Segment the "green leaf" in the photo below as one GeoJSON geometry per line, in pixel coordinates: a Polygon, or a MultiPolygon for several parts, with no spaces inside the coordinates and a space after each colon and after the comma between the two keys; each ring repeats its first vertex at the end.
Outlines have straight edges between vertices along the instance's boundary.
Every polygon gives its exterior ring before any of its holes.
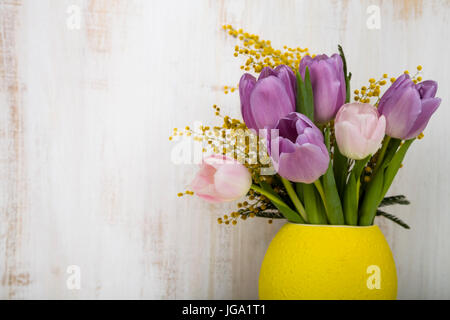
{"type": "MultiPolygon", "coordinates": [[[[323,189],[325,200],[325,207],[329,223],[335,225],[344,225],[344,216],[341,202],[334,177],[333,168],[330,160],[329,166],[326,172],[322,178],[323,184],[323,189]]],[[[328,127],[325,131],[325,140],[328,150],[330,150],[330,128],[328,127]]]]}
{"type": "Polygon", "coordinates": [[[334,147],[333,165],[334,175],[336,180],[336,184],[340,197],[343,197],[346,182],[348,173],[348,168],[349,162],[347,158],[343,155],[341,153],[338,148],[337,143],[334,147]]]}
{"type": "Polygon", "coordinates": [[[387,147],[387,149],[383,159],[382,158],[382,162],[381,166],[384,168],[386,168],[390,163],[397,151],[401,143],[401,140],[399,139],[391,138],[387,147]]]}
{"type": "Polygon", "coordinates": [[[379,202],[381,191],[382,193],[384,175],[383,169],[378,171],[372,179],[368,185],[362,201],[362,204],[360,210],[359,225],[366,226],[372,225],[376,212],[379,202]]]}
{"type": "MultiPolygon", "coordinates": [[[[384,170],[389,164],[396,152],[401,142],[401,140],[393,138],[386,136],[383,142],[382,148],[381,149],[377,154],[377,163],[374,170],[373,171],[372,175],[373,177],[378,174],[379,171],[384,171],[384,170]]],[[[367,189],[368,185],[363,185],[362,189],[364,190],[367,189]]]]}
{"type": "Polygon", "coordinates": [[[325,208],[324,204],[316,188],[315,192],[316,196],[316,206],[318,215],[322,222],[323,221],[325,222],[322,224],[329,224],[329,222],[328,222],[325,208]]]}
{"type": "Polygon", "coordinates": [[[407,224],[399,218],[393,215],[380,210],[377,210],[376,215],[378,216],[382,216],[396,223],[406,229],[410,229],[409,225],[407,224]]]}
{"type": "Polygon", "coordinates": [[[299,113],[305,114],[306,110],[305,109],[305,104],[304,97],[303,95],[306,90],[305,87],[305,85],[301,76],[299,72],[297,70],[296,72],[297,88],[297,92],[296,111],[299,113]]]}
{"type": "Polygon", "coordinates": [[[346,98],[345,102],[347,103],[350,102],[350,82],[352,74],[351,73],[347,73],[347,65],[345,55],[344,53],[341,45],[338,45],[338,50],[343,62],[343,68],[346,86],[346,98]]]}
{"type": "Polygon", "coordinates": [[[304,209],[303,205],[297,195],[290,181],[282,177],[281,176],[282,183],[283,183],[290,198],[295,207],[300,214],[304,220],[308,222],[308,220],[305,209],[304,209]]]}
{"type": "Polygon", "coordinates": [[[286,219],[292,222],[296,223],[300,223],[304,224],[305,222],[304,220],[296,211],[292,210],[266,182],[261,182],[261,188],[255,185],[252,185],[252,189],[261,194],[267,197],[272,203],[283,215],[286,219]]]}
{"type": "Polygon", "coordinates": [[[304,204],[304,199],[303,184],[301,183],[297,183],[295,184],[296,192],[301,202],[302,201],[304,204]]]}
{"type": "Polygon", "coordinates": [[[389,163],[385,171],[384,176],[384,182],[382,191],[380,195],[379,201],[381,202],[391,185],[397,173],[400,168],[402,162],[410,146],[415,139],[416,138],[405,141],[404,143],[395,154],[392,159],[389,163]]]}
{"type": "Polygon", "coordinates": [[[355,161],[355,164],[352,170],[352,174],[356,177],[360,177],[364,168],[368,162],[371,157],[371,154],[364,159],[358,160],[355,161]]]}
{"type": "Polygon", "coordinates": [[[358,202],[356,198],[356,191],[357,185],[355,177],[351,175],[347,184],[344,195],[343,200],[343,206],[345,222],[348,225],[357,225],[358,215],[357,216],[358,206],[358,202]]]}
{"type": "Polygon", "coordinates": [[[312,121],[314,121],[314,103],[312,87],[310,80],[309,68],[306,68],[304,82],[298,70],[296,73],[297,83],[297,100],[296,111],[305,115],[312,121]]]}
{"type": "Polygon", "coordinates": [[[327,224],[327,220],[324,212],[322,203],[314,185],[310,184],[302,184],[302,188],[304,193],[304,199],[305,209],[307,213],[309,223],[314,224],[327,224]]]}
{"type": "Polygon", "coordinates": [[[305,99],[307,113],[306,114],[311,121],[314,122],[314,98],[312,86],[310,79],[310,74],[309,69],[310,68],[306,67],[305,72],[305,77],[304,81],[305,87],[306,92],[305,93],[306,98],[305,99]]]}
{"type": "Polygon", "coordinates": [[[367,187],[366,193],[364,198],[362,207],[360,213],[360,218],[359,225],[371,225],[375,216],[377,208],[382,201],[385,195],[389,189],[399,169],[409,147],[415,139],[405,141],[403,145],[398,148],[400,141],[399,139],[391,139],[381,166],[375,172],[372,180],[367,187]]]}
{"type": "Polygon", "coordinates": [[[346,186],[343,200],[344,214],[346,224],[351,225],[357,225],[358,221],[358,215],[359,193],[359,183],[361,174],[363,169],[367,163],[371,156],[369,156],[364,159],[356,161],[351,172],[348,182],[346,186]]]}
{"type": "Polygon", "coordinates": [[[380,207],[388,206],[397,204],[404,205],[409,205],[410,203],[406,198],[404,195],[397,195],[395,196],[385,197],[381,202],[379,206],[380,207]]]}

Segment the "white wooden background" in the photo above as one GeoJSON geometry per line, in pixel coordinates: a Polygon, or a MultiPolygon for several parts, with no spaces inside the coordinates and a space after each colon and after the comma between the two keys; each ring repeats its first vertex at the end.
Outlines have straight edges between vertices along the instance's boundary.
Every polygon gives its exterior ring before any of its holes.
{"type": "Polygon", "coordinates": [[[237,59],[233,57],[235,41],[221,30],[222,24],[231,24],[271,40],[276,47],[284,45],[308,47],[312,53],[333,53],[340,42],[346,51],[355,86],[364,85],[369,77],[378,77],[385,72],[397,76],[404,70],[422,63],[425,77],[439,80],[442,105],[433,118],[423,140],[414,144],[392,189],[392,193],[404,193],[412,202],[412,206],[389,209],[410,223],[413,229],[408,231],[389,223],[379,222],[394,252],[399,274],[399,298],[450,298],[450,179],[448,138],[450,134],[449,53],[450,1],[426,0],[271,1],[55,0],[1,0],[0,8],[0,299],[40,298],[122,298],[191,299],[257,298],[257,281],[260,263],[269,242],[280,226],[255,219],[232,227],[219,226],[215,220],[234,206],[209,205],[195,198],[177,199],[176,193],[184,190],[194,173],[194,165],[175,165],[169,160],[173,144],[167,140],[172,128],[200,121],[215,123],[211,105],[217,102],[225,113],[239,117],[239,103],[237,94],[224,96],[221,85],[237,83],[241,73],[237,59]],[[372,3],[381,7],[381,30],[368,30],[366,8],[372,3]],[[81,271],[81,290],[69,290],[66,285],[69,265],[78,265],[81,271]],[[72,4],[81,9],[80,30],[67,28],[68,9],[72,4]]]}

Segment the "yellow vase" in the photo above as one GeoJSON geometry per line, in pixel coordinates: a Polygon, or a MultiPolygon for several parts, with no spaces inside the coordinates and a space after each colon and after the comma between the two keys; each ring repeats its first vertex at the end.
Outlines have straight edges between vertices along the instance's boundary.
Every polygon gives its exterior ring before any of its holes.
{"type": "Polygon", "coordinates": [[[375,226],[362,227],[306,225],[287,223],[280,230],[270,244],[261,267],[259,281],[259,299],[392,299],[396,299],[397,291],[397,279],[395,263],[388,244],[379,228],[375,226]]]}

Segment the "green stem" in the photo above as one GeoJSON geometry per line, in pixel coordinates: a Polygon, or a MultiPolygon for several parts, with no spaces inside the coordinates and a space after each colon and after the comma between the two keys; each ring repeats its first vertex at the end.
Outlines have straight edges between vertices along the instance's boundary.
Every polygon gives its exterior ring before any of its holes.
{"type": "Polygon", "coordinates": [[[388,146],[391,139],[391,137],[390,136],[386,136],[383,142],[382,148],[381,150],[374,170],[374,174],[377,172],[382,163],[388,146]]]}
{"type": "Polygon", "coordinates": [[[404,141],[404,143],[399,149],[397,153],[393,156],[392,160],[384,173],[385,177],[383,188],[380,197],[379,202],[380,204],[386,194],[392,183],[397,173],[401,166],[401,164],[411,144],[414,142],[415,138],[408,140],[404,141]]]}
{"type": "MultiPolygon", "coordinates": [[[[312,184],[302,184],[302,188],[304,195],[303,203],[308,216],[309,222],[312,224],[327,224],[327,220],[322,201],[316,190],[315,186],[312,184]]],[[[300,186],[300,183],[296,184],[300,186]]]]}
{"type": "MultiPolygon", "coordinates": [[[[327,215],[327,218],[330,224],[339,225],[345,224],[344,215],[340,198],[336,184],[332,165],[332,161],[330,161],[328,168],[324,175],[322,177],[324,200],[325,198],[326,203],[325,207],[327,215]]],[[[330,151],[330,139],[331,131],[328,125],[325,130],[325,143],[329,153],[330,151]]]]}
{"type": "Polygon", "coordinates": [[[314,184],[316,187],[318,191],[323,202],[324,206],[327,212],[326,200],[323,188],[321,183],[319,179],[315,181],[314,184]]]}
{"type": "Polygon", "coordinates": [[[252,184],[251,189],[263,195],[273,202],[280,205],[286,205],[282,200],[272,194],[273,193],[268,192],[265,190],[254,184],[252,184]]]}
{"type": "Polygon", "coordinates": [[[292,185],[290,181],[282,177],[281,179],[285,187],[287,192],[293,203],[295,207],[306,222],[308,222],[306,212],[294,189],[293,189],[292,185]]]}
{"type": "Polygon", "coordinates": [[[299,214],[299,213],[291,209],[267,183],[261,181],[261,187],[253,184],[251,188],[257,192],[268,198],[272,203],[280,212],[287,220],[296,223],[304,224],[306,223],[303,218],[299,214]]]}
{"type": "Polygon", "coordinates": [[[356,201],[359,202],[360,195],[360,191],[361,181],[360,177],[357,178],[356,187],[356,201]]]}
{"type": "Polygon", "coordinates": [[[360,177],[363,170],[368,161],[371,156],[370,155],[364,159],[360,160],[356,160],[352,170],[349,177],[348,182],[345,189],[343,200],[343,204],[344,216],[346,224],[351,225],[357,225],[358,219],[359,194],[360,182],[360,177]]]}
{"type": "Polygon", "coordinates": [[[386,194],[394,179],[399,169],[407,151],[414,139],[408,140],[396,151],[400,140],[394,139],[392,141],[393,147],[387,151],[387,155],[381,167],[367,186],[367,189],[365,193],[360,212],[359,225],[372,225],[376,214],[377,209],[386,194]]]}

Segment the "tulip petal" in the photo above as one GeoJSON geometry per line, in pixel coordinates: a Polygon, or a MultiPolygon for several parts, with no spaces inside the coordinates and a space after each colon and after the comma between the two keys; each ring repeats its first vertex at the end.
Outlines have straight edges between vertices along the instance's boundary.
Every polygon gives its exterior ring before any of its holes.
{"type": "Polygon", "coordinates": [[[203,163],[200,167],[200,169],[196,176],[190,185],[190,189],[198,196],[203,199],[209,202],[217,203],[223,201],[217,192],[214,186],[214,175],[216,172],[215,168],[207,164],[203,163]]]}
{"type": "Polygon", "coordinates": [[[190,189],[199,197],[209,202],[216,203],[234,200],[246,194],[251,186],[252,180],[251,175],[247,168],[234,159],[221,155],[213,155],[204,159],[199,171],[190,185],[190,189]]]}
{"type": "Polygon", "coordinates": [[[333,119],[340,107],[344,104],[346,96],[345,77],[343,70],[343,64],[342,59],[339,54],[334,54],[330,57],[323,55],[319,55],[313,58],[306,56],[301,59],[299,71],[303,79],[305,79],[306,67],[308,67],[310,74],[311,84],[313,89],[314,101],[314,119],[321,124],[333,119]]]}
{"type": "Polygon", "coordinates": [[[276,127],[279,129],[279,134],[280,136],[288,139],[294,143],[298,135],[296,126],[296,122],[291,120],[286,117],[281,119],[280,119],[276,127]]]}
{"type": "Polygon", "coordinates": [[[421,99],[434,98],[436,94],[438,87],[438,85],[436,81],[431,80],[427,80],[417,84],[416,87],[419,92],[421,99]]]}
{"type": "Polygon", "coordinates": [[[216,171],[212,166],[204,164],[202,164],[199,171],[191,184],[191,188],[201,189],[205,187],[207,185],[213,183],[214,180],[213,177],[216,171]]]}
{"type": "Polygon", "coordinates": [[[336,111],[336,113],[345,102],[346,96],[346,89],[345,76],[343,70],[343,62],[341,56],[338,54],[333,54],[330,58],[330,62],[333,61],[332,65],[333,65],[335,69],[335,73],[337,78],[340,83],[340,91],[339,89],[337,100],[336,111]]]}
{"type": "Polygon", "coordinates": [[[295,152],[295,144],[291,141],[282,137],[278,137],[274,139],[273,139],[270,144],[271,150],[269,154],[273,161],[274,167],[275,165],[275,170],[277,170],[279,161],[279,155],[282,153],[290,153],[295,152]]]}
{"type": "Polygon", "coordinates": [[[329,161],[329,154],[323,140],[323,136],[319,129],[303,114],[292,112],[278,121],[276,128],[280,136],[275,137],[270,141],[269,148],[271,151],[270,155],[276,171],[282,176],[292,181],[310,183],[322,175],[327,170],[329,161]]]}
{"type": "Polygon", "coordinates": [[[380,117],[376,108],[369,104],[356,102],[343,105],[336,116],[335,125],[335,133],[337,143],[342,154],[353,159],[363,159],[369,155],[375,153],[380,146],[385,134],[386,120],[384,116],[380,117]]]}
{"type": "Polygon", "coordinates": [[[284,83],[287,92],[291,101],[291,103],[294,107],[296,104],[296,100],[297,86],[295,74],[293,72],[291,68],[285,65],[278,65],[274,70],[274,72],[279,79],[284,83]]]}
{"type": "Polygon", "coordinates": [[[403,74],[396,80],[381,98],[378,107],[379,112],[386,117],[386,134],[392,137],[400,139],[410,139],[415,137],[424,130],[431,116],[436,110],[440,103],[440,99],[434,98],[437,91],[438,84],[435,81],[429,80],[416,84],[413,82],[407,74],[403,74]]]}
{"type": "Polygon", "coordinates": [[[385,114],[385,111],[389,113],[389,110],[385,110],[385,107],[388,108],[392,105],[391,101],[390,101],[393,96],[398,96],[398,94],[396,94],[397,89],[403,89],[409,86],[413,86],[413,84],[408,74],[404,73],[400,76],[396,79],[396,80],[388,89],[383,95],[380,100],[378,106],[378,111],[383,114],[385,114]]]}
{"type": "Polygon", "coordinates": [[[219,191],[221,196],[224,201],[231,201],[239,198],[247,193],[250,188],[252,181],[251,175],[247,168],[242,165],[238,164],[233,164],[229,163],[220,167],[217,171],[214,177],[214,181],[215,189],[219,191]]]}
{"type": "Polygon", "coordinates": [[[372,132],[372,133],[368,138],[367,146],[365,154],[375,154],[378,149],[380,148],[385,135],[386,124],[386,120],[384,116],[382,115],[379,119],[377,123],[376,127],[372,132]]]}
{"type": "Polygon", "coordinates": [[[262,79],[266,78],[270,76],[276,76],[277,74],[272,68],[268,67],[264,67],[261,71],[258,78],[258,81],[262,79]]]}
{"type": "Polygon", "coordinates": [[[213,167],[213,168],[217,170],[218,169],[222,166],[226,164],[232,164],[236,163],[236,160],[223,155],[213,154],[203,159],[203,163],[213,167]]]}
{"type": "MultiPolygon", "coordinates": [[[[306,71],[306,67],[308,67],[313,63],[313,59],[311,56],[307,55],[303,57],[302,57],[300,61],[299,70],[300,75],[301,73],[303,80],[306,71]]],[[[317,59],[319,59],[319,56],[314,57],[317,59]]]]}
{"type": "Polygon", "coordinates": [[[301,144],[303,144],[307,142],[310,143],[317,145],[321,145],[325,146],[324,143],[324,139],[322,133],[315,127],[309,127],[305,129],[304,129],[302,135],[301,133],[297,139],[296,143],[301,144]],[[301,141],[307,141],[305,142],[299,142],[301,141]]]}
{"type": "Polygon", "coordinates": [[[244,122],[249,129],[253,129],[257,130],[258,128],[254,120],[253,116],[251,112],[250,101],[250,97],[256,83],[255,77],[247,73],[241,77],[239,85],[239,90],[241,105],[241,112],[244,122]]]}
{"type": "Polygon", "coordinates": [[[312,183],[325,173],[328,167],[329,161],[329,157],[328,153],[324,154],[319,146],[308,143],[300,146],[295,144],[295,151],[291,153],[281,153],[278,165],[278,173],[283,177],[291,181],[295,182],[312,183]]]}
{"type": "Polygon", "coordinates": [[[197,196],[206,201],[212,203],[221,203],[225,201],[218,195],[218,194],[214,189],[214,185],[211,185],[207,188],[211,190],[195,191],[193,188],[193,190],[197,196]]]}
{"type": "Polygon", "coordinates": [[[335,78],[335,74],[333,68],[325,61],[320,61],[312,66],[311,67],[311,84],[313,88],[314,100],[314,119],[320,123],[325,122],[334,117],[336,113],[336,109],[337,99],[339,94],[340,84],[339,80],[335,78]]]}
{"type": "Polygon", "coordinates": [[[280,137],[279,142],[279,149],[280,153],[291,153],[295,152],[295,144],[291,140],[280,137]]]}
{"type": "Polygon", "coordinates": [[[400,92],[397,97],[392,97],[389,103],[390,105],[384,108],[382,114],[385,115],[387,121],[386,132],[389,136],[396,138],[403,139],[405,134],[410,131],[416,119],[421,112],[422,108],[419,93],[411,85],[400,92]]]}
{"type": "Polygon", "coordinates": [[[295,124],[296,129],[297,133],[301,133],[302,132],[307,128],[316,128],[312,121],[307,117],[303,115],[301,116],[297,116],[301,114],[297,113],[293,113],[295,114],[297,119],[298,119],[295,124]]]}
{"type": "Polygon", "coordinates": [[[422,100],[422,111],[416,120],[410,131],[409,131],[407,135],[404,139],[407,140],[416,137],[424,130],[433,114],[439,106],[441,102],[441,98],[430,98],[422,100]]]}
{"type": "Polygon", "coordinates": [[[366,157],[366,138],[362,135],[357,127],[348,121],[335,123],[335,132],[337,143],[338,141],[339,150],[342,154],[352,159],[362,159],[366,157]]]}
{"type": "Polygon", "coordinates": [[[369,104],[355,102],[355,103],[346,104],[339,111],[336,117],[335,122],[341,122],[345,121],[350,122],[358,128],[365,138],[369,138],[373,131],[376,127],[378,122],[379,114],[376,108],[369,104]]]}
{"type": "Polygon", "coordinates": [[[269,76],[258,81],[255,86],[250,97],[251,114],[253,115],[255,122],[257,128],[268,128],[270,129],[275,127],[279,119],[292,112],[295,111],[295,104],[293,106],[282,81],[274,76],[269,76]]]}

